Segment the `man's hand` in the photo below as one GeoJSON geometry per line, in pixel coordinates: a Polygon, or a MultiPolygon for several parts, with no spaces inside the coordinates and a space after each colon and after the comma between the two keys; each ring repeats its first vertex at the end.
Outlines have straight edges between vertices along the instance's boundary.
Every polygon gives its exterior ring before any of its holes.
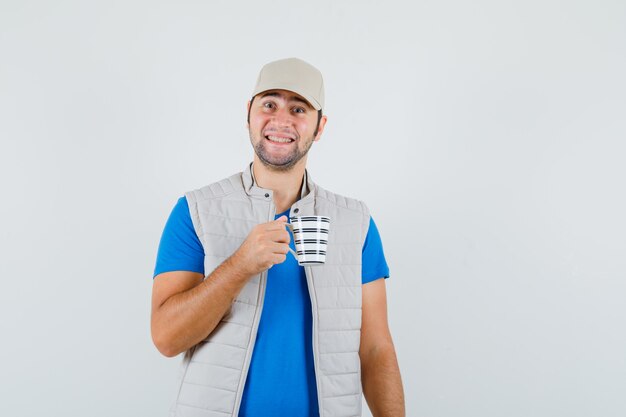
{"type": "Polygon", "coordinates": [[[255,226],[235,253],[223,262],[204,280],[202,274],[185,271],[173,271],[160,274],[154,278],[151,324],[153,341],[160,352],[169,357],[174,356],[197,344],[211,333],[231,306],[235,298],[251,277],[286,259],[290,237],[285,229],[286,217],[283,216],[277,220],[255,226]]]}
{"type": "Polygon", "coordinates": [[[234,264],[247,276],[253,276],[262,272],[274,265],[284,262],[289,248],[290,236],[286,229],[286,216],[282,216],[276,220],[255,226],[244,241],[231,258],[234,264]]]}

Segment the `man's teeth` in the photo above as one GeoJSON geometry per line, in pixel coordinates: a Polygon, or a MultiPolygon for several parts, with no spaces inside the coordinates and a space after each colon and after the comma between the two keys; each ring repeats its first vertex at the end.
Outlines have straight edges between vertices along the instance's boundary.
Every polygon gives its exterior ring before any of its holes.
{"type": "Polygon", "coordinates": [[[269,135],[271,136],[267,136],[267,137],[270,141],[282,143],[292,142],[293,140],[294,139],[279,137],[269,135]]]}

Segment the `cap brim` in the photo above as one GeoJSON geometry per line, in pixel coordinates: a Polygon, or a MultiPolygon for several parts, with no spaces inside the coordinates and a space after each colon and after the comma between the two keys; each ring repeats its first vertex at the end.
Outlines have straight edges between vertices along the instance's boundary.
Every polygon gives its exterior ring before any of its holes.
{"type": "Polygon", "coordinates": [[[298,89],[288,85],[282,84],[268,84],[261,86],[258,90],[253,91],[253,96],[255,96],[266,91],[273,90],[285,90],[290,91],[299,95],[303,97],[314,109],[318,111],[322,109],[322,107],[318,101],[311,95],[303,91],[298,91],[298,89]]]}

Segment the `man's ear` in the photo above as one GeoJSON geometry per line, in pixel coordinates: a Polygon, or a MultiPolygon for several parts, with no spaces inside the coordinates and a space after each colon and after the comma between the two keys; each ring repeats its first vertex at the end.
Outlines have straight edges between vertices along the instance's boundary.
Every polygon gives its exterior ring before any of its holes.
{"type": "Polygon", "coordinates": [[[246,110],[247,117],[246,122],[246,128],[249,129],[249,119],[250,111],[251,101],[249,100],[247,101],[246,110]]]}
{"type": "Polygon", "coordinates": [[[320,139],[324,129],[325,125],[327,121],[327,116],[325,115],[323,115],[320,120],[317,134],[314,140],[314,141],[318,141],[320,139]]]}

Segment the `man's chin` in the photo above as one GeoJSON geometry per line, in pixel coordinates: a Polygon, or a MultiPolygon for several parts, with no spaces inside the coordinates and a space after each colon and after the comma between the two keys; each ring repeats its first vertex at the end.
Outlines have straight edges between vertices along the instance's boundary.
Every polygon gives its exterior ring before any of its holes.
{"type": "Polygon", "coordinates": [[[264,166],[274,171],[288,171],[292,169],[302,157],[298,157],[297,155],[290,155],[285,158],[271,158],[267,156],[265,152],[261,151],[262,152],[255,152],[258,158],[264,166]]]}
{"type": "Polygon", "coordinates": [[[277,172],[284,172],[292,170],[306,155],[309,152],[307,147],[307,152],[301,153],[299,151],[293,150],[289,154],[278,156],[272,153],[265,147],[263,141],[254,146],[253,144],[253,148],[257,157],[267,169],[277,172]]]}
{"type": "Polygon", "coordinates": [[[295,165],[297,161],[289,160],[291,161],[272,161],[259,157],[259,159],[263,165],[271,170],[276,171],[285,172],[291,170],[295,165]]]}

